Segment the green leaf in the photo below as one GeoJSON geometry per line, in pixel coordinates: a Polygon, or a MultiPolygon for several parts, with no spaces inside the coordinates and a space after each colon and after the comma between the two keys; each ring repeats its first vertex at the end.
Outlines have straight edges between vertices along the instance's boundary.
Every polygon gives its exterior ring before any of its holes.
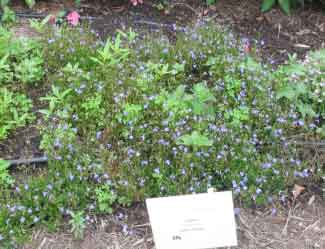
{"type": "Polygon", "coordinates": [[[318,133],[316,134],[319,134],[321,138],[325,138],[325,125],[320,126],[322,127],[317,128],[316,132],[318,133]]]}
{"type": "Polygon", "coordinates": [[[0,160],[0,172],[2,172],[8,169],[8,168],[10,164],[8,161],[1,159],[0,160]]]}
{"type": "Polygon", "coordinates": [[[1,159],[0,160],[0,187],[2,186],[6,186],[10,185],[14,183],[14,180],[10,175],[8,171],[10,164],[8,161],[1,159]]]}
{"type": "Polygon", "coordinates": [[[179,138],[177,142],[177,144],[180,144],[190,146],[199,146],[197,147],[206,146],[212,146],[214,142],[207,137],[203,135],[196,131],[193,131],[191,135],[184,135],[179,138]]]}
{"type": "Polygon", "coordinates": [[[193,87],[194,99],[193,97],[191,103],[193,110],[194,114],[199,115],[213,115],[213,111],[214,111],[212,103],[216,102],[216,98],[204,82],[202,83],[197,84],[193,87]]]}
{"type": "Polygon", "coordinates": [[[208,60],[205,65],[208,66],[212,66],[216,64],[217,62],[217,58],[215,57],[209,57],[208,60]]]}
{"type": "Polygon", "coordinates": [[[185,86],[183,85],[181,85],[177,87],[177,88],[174,93],[169,94],[166,101],[164,106],[165,110],[175,110],[173,111],[180,110],[185,110],[186,106],[187,108],[187,103],[183,100],[188,100],[188,96],[189,97],[185,92],[185,86]]]}
{"type": "Polygon", "coordinates": [[[0,0],[0,6],[3,7],[8,5],[10,1],[11,0],[0,0]]]}
{"type": "Polygon", "coordinates": [[[210,5],[215,4],[217,0],[206,0],[207,5],[210,5]]]}
{"type": "Polygon", "coordinates": [[[261,64],[255,61],[252,57],[248,56],[246,62],[245,62],[247,70],[248,69],[252,69],[250,70],[254,69],[257,70],[261,70],[262,68],[261,64]]]}
{"type": "Polygon", "coordinates": [[[264,0],[262,4],[261,10],[264,12],[268,11],[275,5],[276,1],[277,0],[264,0]]]}
{"type": "Polygon", "coordinates": [[[1,17],[1,21],[5,23],[10,23],[15,22],[16,18],[16,16],[15,12],[8,7],[9,6],[4,6],[3,9],[3,13],[1,17]]]}
{"type": "Polygon", "coordinates": [[[296,94],[297,96],[302,95],[307,93],[308,91],[305,84],[301,83],[297,83],[299,84],[296,84],[295,88],[296,94]]]}
{"type": "Polygon", "coordinates": [[[296,96],[296,92],[294,88],[290,86],[286,86],[282,88],[278,91],[277,95],[277,99],[280,99],[284,97],[290,100],[293,100],[296,96]]]}
{"type": "Polygon", "coordinates": [[[29,8],[32,8],[35,4],[35,0],[25,0],[25,1],[29,8]]]}
{"type": "Polygon", "coordinates": [[[281,8],[286,14],[290,14],[290,8],[291,10],[290,6],[291,8],[290,4],[290,0],[278,0],[278,2],[281,8]]]}
{"type": "Polygon", "coordinates": [[[299,63],[294,63],[287,66],[286,66],[283,68],[286,74],[290,75],[294,74],[300,76],[304,76],[306,74],[306,70],[305,66],[299,63]]]}
{"type": "Polygon", "coordinates": [[[193,91],[195,95],[196,98],[201,102],[203,102],[212,101],[212,102],[216,101],[216,100],[214,96],[211,92],[206,86],[204,83],[199,83],[194,86],[193,91]]]}
{"type": "Polygon", "coordinates": [[[61,11],[57,14],[58,19],[59,18],[64,18],[66,16],[67,12],[66,10],[63,10],[61,11]]]}
{"type": "Polygon", "coordinates": [[[315,117],[316,115],[315,111],[313,110],[311,105],[302,103],[301,101],[298,105],[298,109],[304,119],[306,116],[315,117]]]}

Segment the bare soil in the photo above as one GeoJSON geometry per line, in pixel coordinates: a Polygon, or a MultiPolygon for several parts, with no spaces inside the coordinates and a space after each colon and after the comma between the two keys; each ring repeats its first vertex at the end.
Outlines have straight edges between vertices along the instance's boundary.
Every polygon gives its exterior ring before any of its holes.
{"type": "Polygon", "coordinates": [[[286,15],[279,9],[275,8],[266,13],[261,13],[260,8],[260,0],[237,1],[235,0],[220,0],[215,7],[216,17],[216,21],[227,25],[230,24],[237,33],[242,36],[259,41],[263,41],[264,45],[260,52],[264,58],[267,58],[277,64],[285,62],[290,54],[296,53],[302,59],[308,51],[323,48],[325,47],[325,8],[321,5],[307,5],[303,8],[295,10],[290,16],[286,15]]]}

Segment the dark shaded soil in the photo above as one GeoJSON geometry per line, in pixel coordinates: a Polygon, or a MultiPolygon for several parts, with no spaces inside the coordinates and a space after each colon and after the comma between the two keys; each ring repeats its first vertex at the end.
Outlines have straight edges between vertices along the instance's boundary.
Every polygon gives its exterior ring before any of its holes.
{"type": "Polygon", "coordinates": [[[102,18],[102,20],[94,20],[93,27],[99,31],[104,35],[113,33],[118,28],[133,27],[137,30],[144,30],[148,29],[152,31],[164,29],[166,31],[172,32],[172,24],[184,26],[197,21],[199,19],[208,19],[229,27],[241,38],[249,39],[252,43],[257,43],[260,49],[259,52],[263,58],[277,65],[286,61],[289,54],[296,53],[300,59],[309,51],[325,47],[325,6],[319,5],[308,5],[295,11],[289,16],[285,15],[280,9],[276,8],[267,13],[260,12],[260,0],[247,0],[243,1],[235,0],[219,0],[216,4],[209,7],[196,0],[181,1],[171,0],[167,6],[159,11],[153,1],[145,1],[145,4],[136,8],[130,8],[130,6],[121,4],[117,10],[112,6],[109,5],[105,8],[109,11],[104,11],[92,9],[88,10],[84,9],[85,13],[102,18]]]}
{"type": "Polygon", "coordinates": [[[239,34],[250,39],[256,39],[259,41],[263,41],[264,45],[260,51],[263,57],[271,60],[277,64],[282,63],[287,59],[287,55],[295,53],[301,58],[310,50],[314,50],[325,47],[325,10],[324,6],[318,5],[307,5],[303,8],[297,10],[290,16],[284,15],[282,11],[276,8],[266,13],[261,13],[259,0],[238,1],[236,0],[220,0],[214,8],[217,15],[215,20],[220,23],[229,24],[239,34]]]}
{"type": "Polygon", "coordinates": [[[92,20],[92,27],[98,31],[104,37],[115,32],[118,29],[122,29],[132,27],[140,31],[156,31],[162,29],[172,31],[172,25],[175,24],[184,26],[197,21],[197,19],[211,19],[226,26],[230,26],[240,37],[252,40],[263,41],[261,53],[263,57],[272,60],[277,64],[284,62],[287,58],[287,54],[297,53],[302,58],[307,51],[325,47],[325,6],[313,1],[314,4],[307,4],[303,7],[293,11],[290,16],[286,15],[278,8],[274,8],[269,12],[263,14],[260,10],[261,0],[218,0],[217,4],[207,7],[204,0],[168,0],[160,9],[158,0],[144,0],[144,4],[136,7],[132,6],[127,0],[113,0],[109,1],[101,0],[83,0],[78,8],[74,6],[74,0],[42,1],[38,1],[33,10],[26,10],[25,6],[21,4],[22,1],[14,0],[14,9],[19,12],[46,13],[56,13],[63,9],[68,10],[76,9],[83,16],[90,16],[96,18],[92,20]]]}
{"type": "Polygon", "coordinates": [[[44,96],[45,89],[39,88],[31,88],[27,90],[27,96],[33,100],[33,106],[32,111],[35,115],[35,119],[34,122],[24,127],[21,127],[12,132],[6,140],[0,142],[0,158],[7,159],[14,159],[25,158],[38,157],[43,154],[39,148],[40,140],[41,140],[39,132],[38,125],[41,121],[41,116],[38,110],[45,108],[44,103],[41,104],[40,97],[44,96]]]}

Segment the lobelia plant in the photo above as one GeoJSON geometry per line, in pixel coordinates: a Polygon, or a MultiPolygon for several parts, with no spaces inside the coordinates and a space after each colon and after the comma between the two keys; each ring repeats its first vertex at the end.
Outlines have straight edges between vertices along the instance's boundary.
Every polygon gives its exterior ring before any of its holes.
{"type": "Polygon", "coordinates": [[[306,62],[292,61],[277,70],[246,53],[245,44],[229,32],[213,24],[200,23],[193,27],[183,29],[172,44],[163,35],[153,38],[137,37],[133,32],[117,35],[105,43],[97,41],[95,32],[81,26],[63,26],[59,29],[47,29],[41,41],[45,70],[52,89],[42,100],[49,105],[43,112],[45,119],[40,126],[42,137],[41,146],[48,158],[48,170],[39,176],[31,176],[0,192],[0,234],[3,238],[0,243],[13,249],[31,228],[39,224],[46,225],[53,229],[73,211],[76,216],[75,231],[82,230],[86,213],[101,213],[114,211],[114,206],[125,205],[150,197],[204,192],[211,187],[221,190],[232,190],[236,199],[245,205],[265,205],[274,207],[277,201],[285,201],[289,187],[297,179],[308,177],[314,173],[306,159],[301,160],[296,146],[287,139],[294,134],[303,133],[312,138],[319,139],[318,130],[322,128],[323,102],[322,53],[313,54],[306,62]],[[280,93],[291,82],[305,85],[306,93],[298,92],[293,99],[280,93]],[[297,100],[305,104],[310,104],[316,116],[303,115],[296,104],[297,100]],[[303,74],[293,73],[302,65],[308,69],[303,74]]]}

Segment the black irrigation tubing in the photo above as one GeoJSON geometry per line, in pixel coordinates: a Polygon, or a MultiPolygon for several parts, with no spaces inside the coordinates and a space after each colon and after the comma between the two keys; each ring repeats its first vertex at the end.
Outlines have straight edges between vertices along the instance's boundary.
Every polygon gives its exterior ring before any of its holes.
{"type": "MultiPolygon", "coordinates": [[[[33,18],[40,19],[44,18],[48,16],[47,14],[31,13],[25,13],[19,12],[15,12],[15,15],[19,17],[26,18],[33,18]]],[[[100,20],[104,18],[100,17],[84,16],[80,16],[80,19],[83,20],[100,20]]],[[[1,13],[0,11],[0,18],[3,14],[2,11],[1,13]]]]}
{"type": "Polygon", "coordinates": [[[184,30],[185,28],[185,27],[177,25],[177,24],[158,23],[150,21],[144,20],[136,20],[132,22],[136,24],[141,24],[155,26],[163,28],[163,27],[170,28],[174,30],[184,30]]]}
{"type": "MultiPolygon", "coordinates": [[[[185,27],[174,24],[163,23],[159,23],[151,21],[143,20],[134,20],[133,23],[138,24],[142,24],[146,25],[155,26],[163,28],[169,28],[173,29],[178,28],[176,29],[181,30],[185,28],[185,27]]],[[[35,13],[29,13],[15,12],[16,16],[24,18],[33,19],[40,19],[44,18],[48,16],[47,14],[35,13]]],[[[105,18],[101,17],[85,16],[80,16],[80,19],[83,20],[102,20],[105,18]]],[[[0,18],[3,14],[2,11],[1,13],[0,11],[0,18]]]]}
{"type": "Polygon", "coordinates": [[[27,159],[26,159],[8,160],[9,164],[9,167],[13,167],[21,165],[33,165],[38,166],[36,165],[46,164],[48,162],[48,158],[45,156],[41,156],[43,157],[38,157],[27,159]]]}

